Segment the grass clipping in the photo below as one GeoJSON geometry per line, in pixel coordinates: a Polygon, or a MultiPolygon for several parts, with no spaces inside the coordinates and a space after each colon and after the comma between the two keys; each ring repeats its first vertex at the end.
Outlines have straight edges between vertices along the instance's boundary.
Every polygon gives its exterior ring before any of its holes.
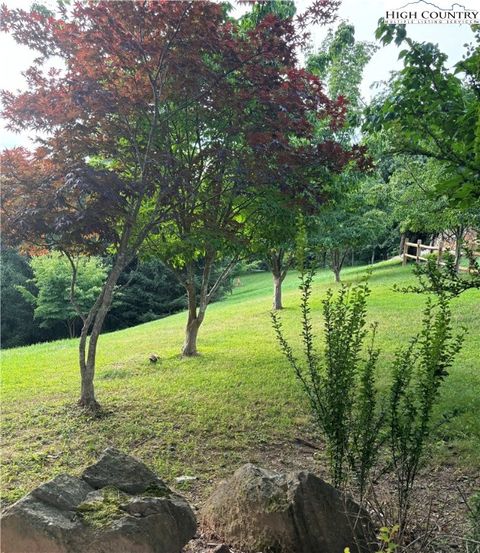
{"type": "Polygon", "coordinates": [[[77,506],[77,510],[84,523],[95,528],[103,528],[126,514],[122,509],[122,505],[126,503],[129,499],[128,495],[117,488],[113,486],[108,486],[100,490],[100,494],[90,501],[86,501],[77,506]]]}

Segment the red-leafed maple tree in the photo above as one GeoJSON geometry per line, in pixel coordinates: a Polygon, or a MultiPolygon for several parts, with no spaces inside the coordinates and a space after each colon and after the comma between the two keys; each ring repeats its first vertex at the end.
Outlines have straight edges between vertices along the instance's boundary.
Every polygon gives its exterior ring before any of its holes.
{"type": "MultiPolygon", "coordinates": [[[[17,94],[3,92],[4,114],[13,129],[42,132],[41,146],[32,152],[19,148],[2,153],[4,240],[26,247],[62,251],[72,262],[72,301],[75,305],[75,255],[107,252],[114,257],[108,277],[92,309],[83,318],[79,349],[81,384],[80,405],[93,410],[98,408],[94,390],[95,361],[98,339],[111,303],[118,277],[127,264],[144,249],[157,252],[177,271],[188,292],[189,310],[185,355],[196,353],[196,334],[216,285],[210,282],[212,264],[227,251],[234,259],[243,243],[242,226],[261,195],[274,193],[288,202],[305,202],[319,194],[325,170],[339,170],[353,157],[335,144],[314,143],[314,118],[324,118],[331,126],[340,125],[344,114],[343,99],[332,101],[323,94],[320,81],[297,67],[295,49],[305,37],[304,29],[297,30],[292,19],[281,20],[270,14],[248,29],[242,29],[227,16],[225,6],[211,2],[129,1],[81,2],[55,16],[2,8],[2,29],[40,54],[27,73],[28,90],[17,94]],[[193,263],[204,266],[200,293],[194,286],[193,263]],[[53,57],[62,59],[62,69],[44,71],[44,62],[53,57]]],[[[329,17],[336,2],[318,1],[317,12],[329,17]]]]}

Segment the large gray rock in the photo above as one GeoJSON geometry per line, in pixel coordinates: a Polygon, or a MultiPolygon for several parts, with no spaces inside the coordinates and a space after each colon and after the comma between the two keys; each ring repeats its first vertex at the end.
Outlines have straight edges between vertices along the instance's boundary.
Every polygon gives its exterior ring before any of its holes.
{"type": "Polygon", "coordinates": [[[114,486],[123,491],[131,494],[142,493],[150,487],[158,487],[167,489],[166,485],[145,465],[136,459],[113,448],[106,448],[98,462],[86,468],[81,477],[89,484],[96,489],[108,486],[114,486]]]}
{"type": "Polygon", "coordinates": [[[2,516],[2,528],[1,553],[178,553],[196,532],[196,521],[190,506],[184,498],[174,493],[144,465],[138,461],[115,450],[108,449],[100,461],[85,471],[88,480],[67,475],[61,475],[42,485],[5,510],[2,516]],[[107,466],[113,468],[109,477],[107,466]],[[122,477],[122,463],[126,468],[122,477]]]}
{"type": "Polygon", "coordinates": [[[351,553],[371,551],[368,545],[374,537],[368,516],[359,506],[315,475],[305,472],[295,472],[279,475],[248,463],[236,471],[232,478],[222,483],[207,501],[201,512],[201,525],[206,532],[210,532],[230,544],[248,552],[303,553],[343,553],[345,547],[350,547],[351,553]]]}

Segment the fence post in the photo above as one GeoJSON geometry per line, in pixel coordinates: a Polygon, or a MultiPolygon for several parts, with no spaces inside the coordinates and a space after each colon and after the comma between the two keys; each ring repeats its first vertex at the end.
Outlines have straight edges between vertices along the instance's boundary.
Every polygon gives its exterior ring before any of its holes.
{"type": "Polygon", "coordinates": [[[419,263],[420,261],[421,246],[422,242],[421,240],[417,240],[417,244],[416,259],[416,263],[419,263]]]}
{"type": "Polygon", "coordinates": [[[402,265],[406,265],[407,263],[407,259],[406,255],[408,251],[408,241],[405,237],[403,245],[403,256],[402,265]]]}

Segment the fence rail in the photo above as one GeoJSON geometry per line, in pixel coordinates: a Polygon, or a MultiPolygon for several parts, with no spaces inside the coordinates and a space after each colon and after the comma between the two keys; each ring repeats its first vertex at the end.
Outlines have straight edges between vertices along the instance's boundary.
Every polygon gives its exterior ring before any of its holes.
{"type": "MultiPolygon", "coordinates": [[[[425,244],[424,245],[420,239],[416,242],[410,242],[406,240],[404,242],[402,258],[403,260],[403,265],[407,264],[408,259],[413,259],[418,263],[422,261],[427,261],[427,258],[422,255],[422,250],[429,250],[433,252],[438,252],[437,265],[446,265],[442,260],[442,255],[445,251],[443,243],[442,241],[438,246],[433,246],[425,244]],[[416,254],[409,254],[409,248],[416,248],[416,254]]],[[[470,272],[470,267],[463,267],[459,265],[457,270],[464,272],[470,272]]],[[[474,252],[473,256],[480,257],[480,252],[474,252]]]]}

